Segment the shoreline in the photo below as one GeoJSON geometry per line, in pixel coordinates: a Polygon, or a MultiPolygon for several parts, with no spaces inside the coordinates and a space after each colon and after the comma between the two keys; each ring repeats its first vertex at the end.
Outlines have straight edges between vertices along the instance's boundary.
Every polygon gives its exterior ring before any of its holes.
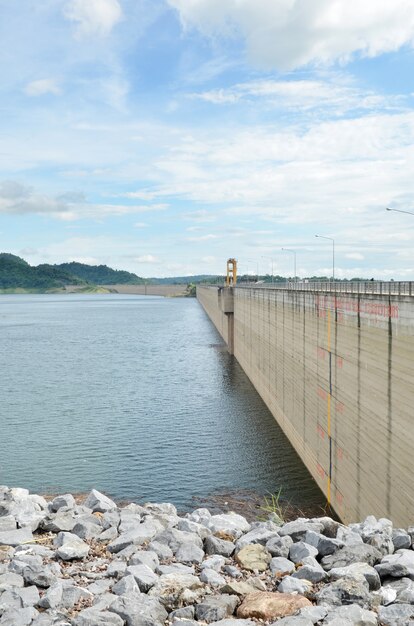
{"type": "Polygon", "coordinates": [[[171,503],[128,504],[122,507],[97,490],[75,497],[71,494],[59,495],[50,500],[21,488],[0,487],[0,623],[12,626],[188,626],[252,626],[272,624],[287,626],[339,625],[344,626],[406,626],[414,620],[414,549],[414,526],[407,530],[393,528],[389,520],[369,517],[362,523],[345,525],[327,516],[275,522],[273,518],[251,522],[236,512],[216,514],[203,506],[181,516],[171,503]]]}

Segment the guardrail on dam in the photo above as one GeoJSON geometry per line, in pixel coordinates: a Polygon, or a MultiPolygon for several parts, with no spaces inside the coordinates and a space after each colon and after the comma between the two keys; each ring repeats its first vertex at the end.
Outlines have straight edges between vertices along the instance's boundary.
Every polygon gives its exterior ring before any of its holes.
{"type": "Polygon", "coordinates": [[[414,296],[414,284],[404,283],[404,289],[396,293],[397,284],[382,283],[381,292],[372,284],[358,293],[348,293],[329,287],[295,284],[293,288],[236,287],[232,288],[198,286],[196,293],[199,301],[297,451],[340,518],[347,523],[359,520],[369,514],[392,519],[394,523],[405,527],[414,521],[414,296]]]}

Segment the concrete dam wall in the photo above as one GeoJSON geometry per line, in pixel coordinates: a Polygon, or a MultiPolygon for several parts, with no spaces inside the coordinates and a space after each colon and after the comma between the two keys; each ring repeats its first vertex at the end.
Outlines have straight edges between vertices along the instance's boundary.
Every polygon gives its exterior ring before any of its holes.
{"type": "Polygon", "coordinates": [[[413,296],[325,293],[321,291],[278,289],[197,287],[197,298],[293,445],[340,518],[347,523],[359,520],[369,514],[392,519],[396,525],[406,526],[414,521],[414,301],[413,296]]]}

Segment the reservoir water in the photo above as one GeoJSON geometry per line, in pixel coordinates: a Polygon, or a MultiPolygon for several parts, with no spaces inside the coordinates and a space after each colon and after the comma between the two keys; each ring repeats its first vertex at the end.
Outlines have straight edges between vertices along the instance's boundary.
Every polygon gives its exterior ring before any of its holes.
{"type": "Polygon", "coordinates": [[[216,491],[251,489],[260,493],[275,492],[282,486],[284,497],[299,505],[324,502],[318,488],[237,362],[227,353],[217,332],[195,299],[167,298],[120,295],[15,295],[0,297],[1,368],[0,387],[0,484],[26,487],[36,492],[82,492],[95,487],[116,498],[138,501],[171,501],[181,508],[191,506],[193,496],[205,497],[216,491]]]}

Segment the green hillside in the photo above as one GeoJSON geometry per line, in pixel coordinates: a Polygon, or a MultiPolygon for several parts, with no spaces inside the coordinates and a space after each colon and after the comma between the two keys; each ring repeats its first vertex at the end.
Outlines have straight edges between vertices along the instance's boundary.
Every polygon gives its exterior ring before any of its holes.
{"type": "Polygon", "coordinates": [[[30,266],[25,260],[17,256],[6,253],[0,253],[0,289],[4,290],[9,289],[25,289],[44,290],[61,288],[67,285],[84,285],[85,281],[61,269],[57,266],[46,265],[40,265],[37,267],[30,266]]]}
{"type": "Polygon", "coordinates": [[[121,270],[115,270],[105,265],[93,266],[75,262],[71,262],[53,266],[70,274],[78,277],[86,281],[97,285],[114,284],[132,284],[137,285],[145,283],[145,280],[132,273],[121,270]]]}

